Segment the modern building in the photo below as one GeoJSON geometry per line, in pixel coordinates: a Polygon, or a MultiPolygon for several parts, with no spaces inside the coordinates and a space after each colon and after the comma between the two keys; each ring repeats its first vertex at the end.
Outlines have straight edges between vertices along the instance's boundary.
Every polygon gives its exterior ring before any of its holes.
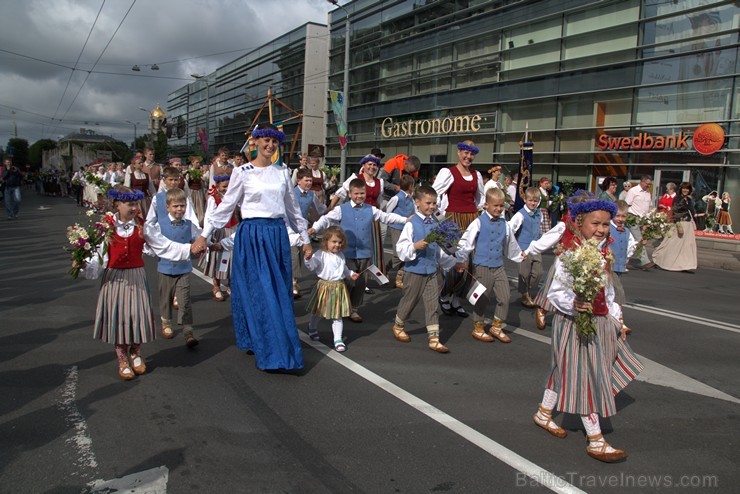
{"type": "Polygon", "coordinates": [[[282,122],[287,138],[284,148],[284,161],[294,161],[298,153],[308,151],[309,145],[320,145],[322,150],[325,140],[325,107],[327,87],[328,31],[325,25],[308,23],[252,51],[206,75],[192,75],[196,80],[168,95],[168,124],[172,130],[169,141],[170,155],[184,157],[195,154],[213,156],[220,147],[226,147],[233,152],[239,151],[246,140],[245,132],[259,113],[258,123],[282,122]],[[269,91],[277,100],[265,106],[269,91]]]}
{"type": "MultiPolygon", "coordinates": [[[[699,192],[719,189],[740,195],[740,99],[738,95],[738,53],[740,10],[736,1],[719,0],[353,0],[330,13],[330,47],[329,90],[342,90],[344,75],[345,18],[350,20],[350,52],[348,114],[348,161],[350,171],[371,148],[379,147],[388,157],[400,154],[419,156],[423,164],[421,175],[429,179],[442,167],[457,163],[456,142],[472,138],[481,151],[475,162],[480,171],[497,162],[512,172],[517,170],[519,146],[527,125],[534,144],[534,177],[546,176],[559,183],[567,179],[594,191],[600,178],[611,176],[634,180],[643,174],[651,174],[660,194],[666,182],[690,181],[699,192]]],[[[327,162],[338,164],[340,151],[333,114],[327,114],[327,162]]]]}

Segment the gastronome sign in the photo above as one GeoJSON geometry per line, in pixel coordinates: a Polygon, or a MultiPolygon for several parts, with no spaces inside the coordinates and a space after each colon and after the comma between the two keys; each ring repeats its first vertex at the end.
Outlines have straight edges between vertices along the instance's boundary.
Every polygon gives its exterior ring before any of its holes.
{"type": "Polygon", "coordinates": [[[383,120],[381,124],[381,133],[384,138],[390,138],[422,136],[453,134],[466,134],[475,133],[480,130],[480,122],[483,117],[476,115],[451,116],[443,118],[436,118],[430,119],[395,121],[392,117],[388,117],[383,120]]]}

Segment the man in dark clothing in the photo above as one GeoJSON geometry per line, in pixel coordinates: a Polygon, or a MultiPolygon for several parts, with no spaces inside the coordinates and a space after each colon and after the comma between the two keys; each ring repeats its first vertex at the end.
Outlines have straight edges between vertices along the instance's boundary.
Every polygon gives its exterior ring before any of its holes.
{"type": "Polygon", "coordinates": [[[5,189],[4,194],[6,210],[8,215],[8,219],[17,219],[21,200],[20,188],[22,184],[22,174],[18,168],[12,164],[11,158],[6,158],[3,163],[2,174],[2,179],[5,189]]]}

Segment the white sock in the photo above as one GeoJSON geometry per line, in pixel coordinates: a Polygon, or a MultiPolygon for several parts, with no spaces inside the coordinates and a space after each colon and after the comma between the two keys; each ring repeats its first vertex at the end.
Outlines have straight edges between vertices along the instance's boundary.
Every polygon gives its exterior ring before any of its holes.
{"type": "Polygon", "coordinates": [[[332,326],[333,336],[335,341],[342,341],[343,329],[343,322],[341,318],[340,319],[336,319],[332,321],[332,326]]]}
{"type": "Polygon", "coordinates": [[[545,389],[544,394],[542,400],[542,407],[547,410],[553,410],[557,401],[557,393],[549,389],[545,389]]]}
{"type": "Polygon", "coordinates": [[[311,331],[316,331],[318,326],[318,323],[320,319],[320,317],[313,314],[310,317],[308,327],[310,332],[311,331]]]}

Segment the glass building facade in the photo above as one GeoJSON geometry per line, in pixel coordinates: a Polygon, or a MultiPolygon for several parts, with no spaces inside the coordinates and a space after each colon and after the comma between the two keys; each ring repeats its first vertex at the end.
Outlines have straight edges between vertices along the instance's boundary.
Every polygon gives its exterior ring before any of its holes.
{"type": "Polygon", "coordinates": [[[170,155],[184,157],[195,154],[213,156],[220,147],[226,147],[232,152],[238,152],[246,141],[245,132],[261,110],[257,123],[270,122],[270,112],[274,123],[283,122],[286,138],[284,161],[294,161],[297,153],[306,152],[309,144],[323,145],[325,140],[325,114],[328,31],[326,26],[312,23],[308,23],[256,49],[179,89],[168,95],[168,116],[172,131],[169,141],[170,155]],[[268,90],[285,105],[273,100],[271,112],[266,105],[268,90]],[[289,108],[303,115],[299,119],[289,108]]]}
{"type": "MultiPolygon", "coordinates": [[[[477,169],[485,170],[494,162],[512,172],[518,169],[519,145],[527,125],[534,144],[535,177],[546,176],[557,182],[567,179],[594,191],[600,176],[633,179],[651,173],[660,194],[665,181],[690,181],[699,192],[716,189],[740,191],[740,100],[738,96],[738,48],[740,9],[735,1],[709,0],[355,0],[330,13],[329,89],[342,90],[344,72],[345,17],[350,17],[350,74],[348,118],[348,169],[354,172],[361,157],[377,146],[389,157],[399,154],[417,155],[423,164],[421,175],[430,179],[439,168],[457,163],[456,142],[472,138],[481,151],[476,160],[477,169]],[[720,124],[726,136],[723,147],[712,154],[699,154],[692,144],[693,132],[706,123],[720,124]],[[674,136],[675,146],[661,149],[646,144],[674,136]],[[640,138],[626,146],[620,137],[640,138]]],[[[327,113],[327,162],[337,164],[340,152],[333,114],[327,113]]]]}

